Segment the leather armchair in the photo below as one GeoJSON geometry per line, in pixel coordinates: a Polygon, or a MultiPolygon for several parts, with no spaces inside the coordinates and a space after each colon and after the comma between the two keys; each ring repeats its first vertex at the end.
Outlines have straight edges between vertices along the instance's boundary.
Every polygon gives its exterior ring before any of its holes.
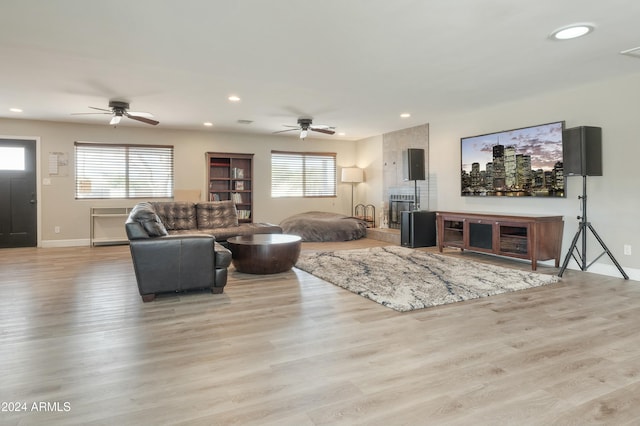
{"type": "Polygon", "coordinates": [[[129,240],[134,269],[140,294],[144,302],[153,301],[157,293],[176,292],[193,289],[210,288],[213,293],[222,293],[227,281],[227,270],[231,260],[231,252],[216,242],[214,237],[209,235],[154,235],[149,233],[150,227],[146,221],[153,220],[154,212],[152,217],[146,205],[132,211],[125,225],[129,240]]]}

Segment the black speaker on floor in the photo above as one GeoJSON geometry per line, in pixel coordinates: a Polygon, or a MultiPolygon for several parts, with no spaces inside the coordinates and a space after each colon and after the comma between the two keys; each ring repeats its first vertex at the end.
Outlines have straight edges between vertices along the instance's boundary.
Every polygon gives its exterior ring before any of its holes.
{"type": "Polygon", "coordinates": [[[429,247],[436,246],[436,213],[429,211],[401,211],[401,246],[413,248],[419,247],[429,247]]]}
{"type": "Polygon", "coordinates": [[[424,149],[410,148],[403,152],[403,180],[407,181],[418,180],[425,180],[425,153],[424,149]]]}
{"type": "Polygon", "coordinates": [[[602,131],[601,127],[582,126],[563,130],[563,164],[565,176],[577,175],[584,176],[602,176],[602,131]]]}

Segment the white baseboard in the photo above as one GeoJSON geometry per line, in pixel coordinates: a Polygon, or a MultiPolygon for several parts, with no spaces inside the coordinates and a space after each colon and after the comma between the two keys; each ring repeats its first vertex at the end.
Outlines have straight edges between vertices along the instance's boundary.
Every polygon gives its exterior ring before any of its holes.
{"type": "MultiPolygon", "coordinates": [[[[611,277],[624,278],[618,269],[612,264],[594,263],[584,272],[594,273],[611,277]]],[[[640,281],[640,269],[621,266],[622,268],[629,278],[629,280],[640,281]]],[[[568,270],[581,271],[577,264],[572,258],[567,267],[568,270]]],[[[538,261],[538,266],[544,265],[553,268],[555,264],[555,260],[548,260],[546,261],[538,261]]],[[[510,258],[511,260],[520,261],[526,263],[531,263],[527,260],[514,258],[510,258]]],[[[562,266],[562,258],[559,266],[562,266]]]]}
{"type": "Polygon", "coordinates": [[[41,240],[41,248],[52,248],[67,247],[90,246],[90,239],[76,239],[74,240],[41,240]]]}

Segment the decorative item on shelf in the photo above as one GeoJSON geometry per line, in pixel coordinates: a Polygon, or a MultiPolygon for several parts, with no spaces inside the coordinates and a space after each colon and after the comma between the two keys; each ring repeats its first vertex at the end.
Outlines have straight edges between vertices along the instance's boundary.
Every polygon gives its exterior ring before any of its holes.
{"type": "Polygon", "coordinates": [[[232,170],[232,178],[239,179],[243,179],[244,177],[244,169],[235,167],[232,170]]]}
{"type": "Polygon", "coordinates": [[[236,182],[235,183],[235,190],[239,190],[238,191],[246,189],[244,187],[244,182],[242,181],[238,181],[236,182]]]}
{"type": "Polygon", "coordinates": [[[383,229],[387,229],[389,228],[388,215],[388,210],[389,212],[388,206],[383,203],[380,210],[379,217],[379,227],[383,229]]]}
{"type": "Polygon", "coordinates": [[[363,182],[364,180],[363,169],[355,167],[346,167],[342,169],[341,181],[344,183],[351,183],[351,197],[352,215],[354,215],[354,184],[363,182]]]}
{"type": "Polygon", "coordinates": [[[238,193],[232,193],[232,199],[235,204],[241,204],[243,203],[242,194],[238,193]]]}

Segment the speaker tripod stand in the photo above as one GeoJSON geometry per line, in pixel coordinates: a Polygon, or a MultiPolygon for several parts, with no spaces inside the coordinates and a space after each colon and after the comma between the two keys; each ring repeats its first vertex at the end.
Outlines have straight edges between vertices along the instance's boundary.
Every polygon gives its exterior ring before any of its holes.
{"type": "Polygon", "coordinates": [[[592,264],[606,253],[625,279],[630,279],[624,271],[593,227],[587,220],[587,176],[583,174],[583,195],[578,197],[582,202],[582,216],[577,217],[580,221],[578,230],[573,239],[562,266],[558,274],[561,278],[572,256],[582,271],[586,271],[592,264]],[[604,250],[600,255],[587,265],[586,253],[587,251],[587,231],[589,229],[604,250]],[[578,250],[577,243],[581,235],[581,250],[578,250]]]}

